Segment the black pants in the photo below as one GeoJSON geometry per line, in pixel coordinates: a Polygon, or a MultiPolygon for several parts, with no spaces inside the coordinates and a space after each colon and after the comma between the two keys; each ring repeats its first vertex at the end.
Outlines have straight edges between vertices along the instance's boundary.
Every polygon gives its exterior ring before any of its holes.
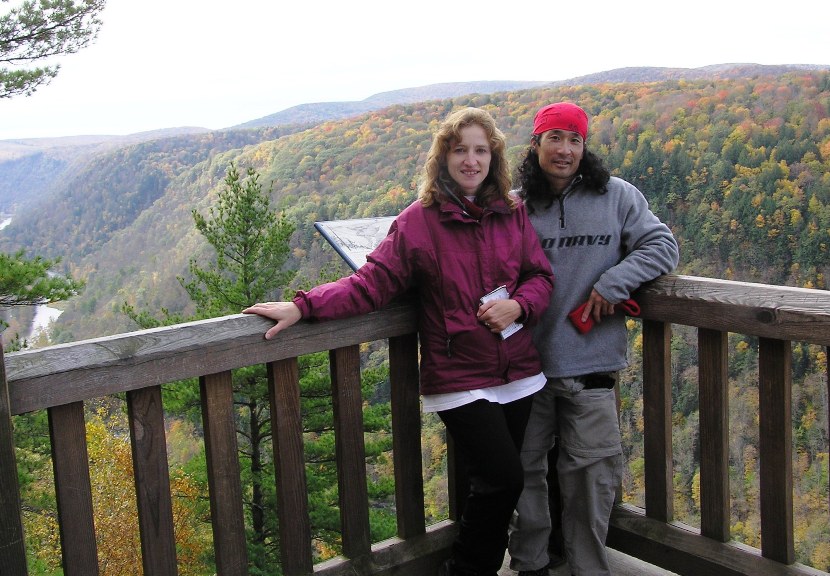
{"type": "Polygon", "coordinates": [[[532,403],[532,395],[504,405],[480,400],[457,408],[437,412],[469,467],[470,489],[461,518],[459,535],[453,545],[452,562],[459,573],[480,576],[495,576],[501,567],[507,546],[509,524],[516,504],[523,488],[523,471],[520,455],[524,434],[532,403]]]}

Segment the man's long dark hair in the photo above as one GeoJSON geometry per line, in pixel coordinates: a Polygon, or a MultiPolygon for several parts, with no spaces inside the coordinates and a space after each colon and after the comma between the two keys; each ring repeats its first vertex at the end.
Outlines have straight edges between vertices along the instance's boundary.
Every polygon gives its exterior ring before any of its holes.
{"type": "MultiPolygon", "coordinates": [[[[538,154],[534,148],[529,146],[524,158],[517,171],[518,175],[517,181],[520,187],[520,195],[528,206],[528,211],[532,213],[535,206],[546,208],[552,205],[555,198],[549,191],[549,184],[539,164],[538,154]]],[[[603,195],[607,190],[607,184],[610,178],[610,173],[598,156],[591,151],[586,146],[576,174],[581,177],[580,186],[585,186],[603,195]]]]}

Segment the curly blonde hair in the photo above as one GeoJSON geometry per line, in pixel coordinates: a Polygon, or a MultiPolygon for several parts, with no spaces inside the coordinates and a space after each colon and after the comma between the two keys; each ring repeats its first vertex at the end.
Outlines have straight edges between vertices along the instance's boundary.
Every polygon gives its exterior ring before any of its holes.
{"type": "Polygon", "coordinates": [[[424,207],[442,199],[441,182],[455,186],[447,171],[447,155],[453,143],[461,139],[460,131],[471,125],[477,125],[483,128],[490,144],[491,156],[489,171],[477,195],[478,204],[486,206],[497,198],[503,198],[513,210],[517,202],[510,193],[512,183],[509,166],[506,156],[506,143],[504,135],[496,126],[493,117],[484,109],[469,107],[451,112],[442,123],[434,137],[424,167],[421,184],[419,188],[418,197],[424,207]]]}

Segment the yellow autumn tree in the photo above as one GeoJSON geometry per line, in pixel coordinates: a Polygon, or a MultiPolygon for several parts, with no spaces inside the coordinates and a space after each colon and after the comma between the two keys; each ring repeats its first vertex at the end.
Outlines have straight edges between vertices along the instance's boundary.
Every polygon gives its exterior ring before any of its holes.
{"type": "MultiPolygon", "coordinates": [[[[142,572],[141,556],[131,450],[123,414],[105,419],[102,413],[97,413],[87,422],[87,436],[96,538],[101,576],[140,576],[142,572]]],[[[202,497],[198,485],[188,476],[179,470],[171,473],[171,486],[174,528],[176,539],[179,574],[184,576],[210,573],[206,564],[211,546],[210,531],[198,516],[198,503],[202,497]]]]}

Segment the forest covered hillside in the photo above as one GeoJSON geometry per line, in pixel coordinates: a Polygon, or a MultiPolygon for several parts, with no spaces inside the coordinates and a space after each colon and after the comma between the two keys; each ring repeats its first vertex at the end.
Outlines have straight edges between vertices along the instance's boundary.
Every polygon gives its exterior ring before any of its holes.
{"type": "MultiPolygon", "coordinates": [[[[218,131],[225,132],[243,129],[310,125],[332,120],[352,117],[393,105],[460,97],[472,94],[487,94],[540,87],[671,80],[709,79],[717,81],[732,78],[780,75],[786,72],[827,70],[829,66],[807,65],[767,65],[734,63],[705,66],[697,68],[635,67],[615,69],[564,80],[552,81],[477,81],[442,83],[382,92],[359,101],[306,103],[218,131]]],[[[120,136],[104,135],[84,135],[56,138],[41,138],[10,140],[0,140],[0,214],[11,213],[55,190],[59,190],[72,176],[72,169],[84,166],[96,155],[127,146],[159,139],[202,134],[210,131],[204,128],[178,127],[120,136]]]]}
{"type": "Polygon", "coordinates": [[[185,310],[189,302],[175,277],[186,276],[189,258],[201,256],[205,244],[195,230],[191,210],[207,213],[230,164],[257,170],[279,209],[296,223],[292,265],[300,269],[297,283],[315,281],[323,268],[333,265],[347,271],[313,229],[314,221],[395,214],[415,198],[417,179],[436,124],[455,106],[480,106],[489,109],[508,138],[513,164],[526,147],[534,112],[548,101],[567,100],[581,104],[592,117],[588,145],[608,162],[614,173],[636,184],[648,198],[654,211],[670,225],[681,243],[680,273],[826,289],[830,232],[830,78],[829,71],[792,70],[782,73],[746,77],[554,86],[389,106],[360,116],[313,125],[210,133],[141,143],[98,156],[73,176],[62,192],[45,197],[41,205],[17,214],[13,223],[0,233],[0,251],[24,247],[33,254],[62,258],[65,270],[88,282],[84,293],[68,302],[54,337],[61,342],[136,329],[119,311],[124,302],[151,309],[185,310]]]}
{"type": "MultiPolygon", "coordinates": [[[[105,135],[84,135],[55,138],[41,138],[0,140],[0,214],[13,213],[60,188],[73,175],[73,171],[86,165],[99,155],[132,145],[163,139],[173,139],[178,147],[187,148],[180,138],[193,136],[193,144],[198,147],[199,135],[212,132],[206,128],[190,127],[177,127],[121,136],[105,135]]],[[[306,103],[215,132],[225,134],[219,139],[227,143],[229,132],[233,137],[262,141],[273,137],[273,131],[262,133],[261,129],[306,126],[330,120],[352,117],[391,105],[455,97],[471,94],[524,89],[549,83],[540,81],[482,81],[443,83],[378,93],[360,101],[306,103]]],[[[653,78],[655,69],[649,69],[653,78]]]]}
{"type": "Polygon", "coordinates": [[[40,199],[54,194],[60,194],[67,181],[73,179],[77,171],[82,170],[94,157],[128,146],[159,139],[204,133],[209,131],[201,128],[172,128],[138,133],[125,136],[79,136],[8,140],[0,140],[0,213],[14,213],[20,208],[36,202],[40,199]]]}

